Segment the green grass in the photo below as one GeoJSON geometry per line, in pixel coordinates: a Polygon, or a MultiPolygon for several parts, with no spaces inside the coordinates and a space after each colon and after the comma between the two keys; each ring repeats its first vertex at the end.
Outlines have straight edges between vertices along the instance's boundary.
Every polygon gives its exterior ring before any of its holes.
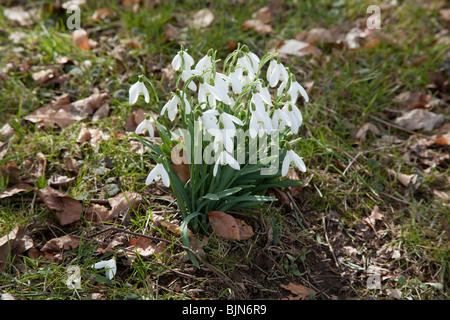
{"type": "MultiPolygon", "coordinates": [[[[393,272],[383,283],[383,288],[400,288],[404,299],[449,299],[448,230],[444,228],[450,217],[448,206],[432,194],[435,189],[448,191],[448,160],[428,170],[411,150],[418,137],[374,120],[373,116],[388,121],[386,110],[400,110],[392,99],[403,91],[425,90],[430,81],[429,70],[438,71],[443,65],[446,46],[436,43],[439,17],[438,9],[423,8],[420,1],[401,1],[400,6],[382,11],[382,34],[386,36],[373,48],[352,51],[317,43],[322,52],[321,57],[283,58],[283,62],[295,72],[300,83],[315,81],[310,95],[312,102],[301,108],[305,120],[298,136],[303,138],[295,147],[300,150],[309,170],[301,179],[313,175],[308,185],[295,201],[312,228],[305,231],[294,215],[295,208],[274,204],[246,213],[257,217],[249,219],[258,232],[249,241],[240,243],[223,240],[212,235],[205,247],[207,261],[237,283],[252,288],[262,297],[272,297],[280,294],[279,283],[296,282],[307,285],[313,283],[319,246],[324,254],[331,249],[342,250],[342,245],[351,245],[365,254],[366,258],[393,272]],[[385,228],[378,243],[400,251],[400,259],[383,259],[376,252],[373,240],[359,239],[358,223],[369,214],[376,204],[384,215],[385,228]],[[403,143],[397,145],[369,133],[365,142],[356,141],[352,136],[359,126],[369,121],[384,130],[384,134],[402,139],[403,143]],[[421,184],[417,190],[409,190],[387,173],[387,167],[406,174],[419,173],[421,184]],[[273,269],[258,268],[261,251],[270,256],[273,269]],[[428,59],[419,65],[412,65],[411,58],[424,55],[428,59]],[[346,236],[346,244],[339,243],[337,230],[346,236]],[[330,213],[337,213],[338,222],[329,222],[330,213]],[[255,272],[260,272],[262,284],[255,284],[255,272]],[[327,228],[323,224],[322,216],[326,216],[327,228]],[[247,280],[237,277],[247,275],[247,280]]],[[[144,201],[131,217],[131,229],[137,232],[149,232],[178,243],[180,239],[163,228],[155,228],[151,222],[153,212],[164,212],[165,220],[180,219],[173,203],[145,187],[144,180],[149,168],[149,158],[130,152],[131,143],[123,133],[126,120],[132,111],[142,108],[158,111],[175,84],[162,72],[182,43],[197,61],[211,48],[217,49],[220,58],[226,57],[229,41],[245,43],[260,56],[271,48],[271,41],[289,39],[304,30],[350,24],[366,16],[366,9],[373,1],[347,1],[341,4],[331,0],[313,1],[289,1],[285,0],[273,18],[274,35],[264,36],[242,28],[242,23],[267,2],[259,1],[233,2],[215,1],[211,9],[215,17],[211,27],[201,31],[190,27],[188,21],[191,14],[205,7],[203,3],[193,1],[163,2],[150,10],[142,7],[136,12],[109,1],[98,1],[94,6],[82,6],[82,26],[89,31],[90,38],[98,42],[98,47],[88,52],[81,51],[72,44],[70,33],[64,25],[65,12],[50,10],[50,1],[37,1],[34,5],[44,10],[43,19],[30,27],[17,27],[0,14],[1,65],[8,81],[0,81],[0,123],[9,123],[16,131],[8,141],[8,153],[0,162],[0,166],[13,159],[20,167],[27,158],[41,151],[47,158],[46,179],[53,174],[74,174],[67,171],[63,155],[68,155],[82,164],[74,186],[69,189],[69,195],[85,201],[109,198],[102,188],[106,185],[120,182],[124,191],[134,191],[144,195],[144,201]],[[43,130],[22,118],[38,108],[46,105],[59,95],[69,93],[73,100],[83,99],[94,92],[110,92],[110,116],[95,122],[86,122],[87,127],[98,129],[110,136],[97,148],[75,143],[83,123],[78,122],[63,130],[43,130]],[[141,101],[131,108],[128,103],[128,89],[140,72],[154,80],[161,104],[148,106],[141,101]],[[32,73],[56,64],[57,56],[69,56],[75,63],[61,67],[61,71],[73,74],[62,86],[38,87],[32,78],[32,73]],[[140,48],[126,47],[126,61],[118,61],[112,52],[121,40],[137,38],[140,48]],[[89,20],[95,10],[107,6],[118,15],[110,20],[95,23],[89,20]],[[169,22],[181,31],[181,38],[170,41],[165,40],[163,28],[169,22]],[[115,166],[103,175],[94,170],[107,157],[111,158],[115,166]],[[7,36],[15,31],[24,32],[24,38],[12,46],[7,36]]],[[[66,255],[61,263],[24,256],[20,272],[11,265],[0,274],[0,290],[21,298],[44,299],[89,299],[95,290],[100,290],[107,299],[184,299],[193,297],[235,299],[233,292],[203,274],[172,281],[176,275],[164,266],[184,272],[178,258],[182,251],[172,246],[168,247],[169,257],[159,265],[156,257],[148,261],[137,260],[129,266],[120,265],[121,274],[116,282],[107,281],[102,272],[89,267],[109,255],[92,257],[98,239],[91,239],[66,255]],[[79,266],[84,274],[81,292],[66,292],[66,268],[71,265],[79,266]]],[[[40,246],[53,237],[71,233],[82,236],[93,231],[93,225],[83,219],[77,227],[59,227],[53,212],[41,205],[20,200],[20,196],[14,201],[0,200],[0,237],[17,225],[29,227],[33,237],[40,246]]],[[[348,298],[386,298],[385,291],[368,290],[363,280],[356,280],[351,284],[358,291],[347,293],[348,298]]],[[[448,110],[436,106],[432,111],[444,114],[448,122],[448,110]]],[[[22,198],[34,197],[31,191],[22,198]]],[[[334,268],[333,257],[327,256],[334,268]]],[[[332,296],[326,292],[322,299],[332,296]]],[[[432,149],[437,154],[443,149],[432,149]]]]}

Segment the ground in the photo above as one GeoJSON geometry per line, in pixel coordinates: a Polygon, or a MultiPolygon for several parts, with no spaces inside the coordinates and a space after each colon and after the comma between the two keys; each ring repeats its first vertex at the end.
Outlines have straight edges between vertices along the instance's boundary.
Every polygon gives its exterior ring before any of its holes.
{"type": "Polygon", "coordinates": [[[14,1],[1,7],[0,56],[0,238],[0,292],[3,299],[263,299],[324,300],[375,299],[446,300],[449,296],[449,140],[450,10],[445,1],[240,1],[172,2],[124,1],[72,2],[79,10],[80,31],[70,29],[68,20],[78,18],[62,1],[14,1]],[[275,51],[309,93],[310,102],[300,104],[304,120],[295,149],[302,154],[308,172],[290,171],[290,178],[304,182],[300,187],[272,188],[267,192],[279,200],[255,208],[232,210],[228,213],[246,222],[255,234],[245,241],[224,239],[211,232],[197,235],[195,251],[203,261],[197,269],[187,257],[178,233],[181,222],[175,197],[162,183],[143,184],[153,164],[141,142],[130,135],[149,111],[157,114],[175,86],[175,73],[169,63],[183,45],[197,61],[212,47],[222,59],[241,43],[260,56],[275,51]],[[143,98],[130,107],[127,91],[141,73],[153,81],[160,102],[144,103],[143,98]],[[93,264],[116,256],[118,271],[113,281],[106,278],[102,270],[92,269],[93,264]],[[76,291],[67,287],[68,267],[79,267],[82,282],[76,291]]]}

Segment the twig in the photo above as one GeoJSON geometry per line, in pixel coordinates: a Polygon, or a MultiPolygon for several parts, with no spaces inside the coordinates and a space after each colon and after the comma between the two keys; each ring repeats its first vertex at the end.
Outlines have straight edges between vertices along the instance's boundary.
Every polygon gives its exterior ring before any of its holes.
{"type": "MultiPolygon", "coordinates": [[[[188,247],[181,244],[175,243],[173,241],[164,239],[157,237],[150,236],[140,233],[134,232],[124,229],[116,227],[110,227],[94,234],[97,235],[104,232],[111,231],[121,232],[140,237],[143,237],[154,241],[158,241],[167,243],[172,244],[185,250],[192,254],[218,277],[242,299],[244,299],[244,296],[241,290],[236,287],[231,281],[224,276],[212,266],[201,258],[197,253],[188,247]]],[[[93,236],[85,236],[89,238],[93,236]]]]}
{"type": "Polygon", "coordinates": [[[322,212],[322,219],[324,230],[325,238],[330,249],[330,251],[332,255],[336,265],[339,270],[342,276],[342,269],[341,269],[337,259],[334,252],[333,247],[332,247],[328,237],[326,225],[325,217],[322,212]]]}
{"type": "Polygon", "coordinates": [[[426,138],[430,138],[430,136],[426,135],[416,132],[413,131],[398,125],[392,123],[384,120],[375,116],[371,115],[369,116],[374,120],[384,124],[391,127],[407,132],[414,135],[418,135],[426,138]]]}

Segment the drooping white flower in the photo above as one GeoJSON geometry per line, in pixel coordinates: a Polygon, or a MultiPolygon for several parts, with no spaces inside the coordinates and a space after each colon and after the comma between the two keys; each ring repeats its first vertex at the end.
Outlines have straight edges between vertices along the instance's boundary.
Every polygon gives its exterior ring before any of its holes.
{"type": "Polygon", "coordinates": [[[205,128],[209,133],[214,132],[211,130],[216,130],[220,129],[217,117],[219,114],[218,110],[214,109],[209,109],[202,114],[201,118],[205,128]]]}
{"type": "Polygon", "coordinates": [[[160,180],[161,178],[163,183],[166,187],[170,187],[170,180],[169,176],[162,163],[158,163],[151,171],[148,176],[145,183],[148,185],[152,182],[155,181],[155,182],[160,180]]]}
{"type": "Polygon", "coordinates": [[[236,130],[234,124],[239,124],[237,125],[243,126],[244,125],[242,121],[236,117],[225,112],[222,112],[219,117],[220,122],[222,123],[225,129],[234,131],[234,134],[236,130]]]}
{"type": "Polygon", "coordinates": [[[296,81],[292,82],[288,91],[288,95],[289,94],[291,98],[291,102],[295,103],[297,101],[299,93],[300,94],[301,94],[303,98],[304,98],[306,102],[309,102],[309,98],[307,93],[305,89],[296,81]]]}
{"type": "Polygon", "coordinates": [[[233,169],[238,170],[240,170],[240,166],[236,159],[234,159],[232,155],[226,151],[222,151],[219,155],[214,166],[213,173],[214,177],[216,176],[219,164],[222,165],[230,165],[233,169]]]}
{"type": "Polygon", "coordinates": [[[105,268],[106,269],[105,273],[107,278],[110,280],[114,279],[117,269],[116,261],[113,257],[112,259],[104,261],[100,261],[100,262],[94,264],[93,267],[96,269],[101,269],[105,268]]]}
{"type": "Polygon", "coordinates": [[[243,73],[243,69],[239,67],[229,74],[229,78],[232,86],[232,89],[235,93],[240,94],[242,93],[243,86],[241,82],[242,75],[243,73]]]}
{"type": "Polygon", "coordinates": [[[256,110],[252,112],[249,125],[249,134],[252,139],[259,135],[259,137],[262,137],[265,133],[270,134],[273,129],[272,124],[272,120],[267,112],[261,112],[257,110],[256,110]]]}
{"type": "Polygon", "coordinates": [[[283,161],[282,166],[282,176],[286,176],[288,172],[290,165],[293,163],[297,166],[300,171],[305,172],[306,172],[306,167],[301,157],[296,154],[293,150],[288,150],[283,161]]]}
{"type": "Polygon", "coordinates": [[[138,125],[135,131],[136,134],[140,134],[142,132],[146,129],[147,129],[150,136],[150,137],[154,137],[154,133],[153,122],[150,118],[146,118],[138,125]]]}
{"type": "Polygon", "coordinates": [[[267,80],[269,81],[270,87],[273,87],[277,85],[279,81],[286,82],[287,82],[289,78],[289,74],[284,66],[280,61],[280,63],[276,60],[272,60],[269,65],[267,72],[267,80]]]}
{"type": "Polygon", "coordinates": [[[289,101],[288,101],[282,109],[283,112],[288,115],[288,116],[291,121],[291,126],[290,124],[291,131],[295,134],[297,134],[300,126],[301,126],[303,120],[302,115],[298,107],[289,101]]]}
{"type": "Polygon", "coordinates": [[[130,87],[129,92],[129,101],[130,105],[132,105],[136,103],[141,92],[144,96],[146,104],[150,102],[149,92],[142,81],[138,81],[130,87]]]}
{"type": "MultiPolygon", "coordinates": [[[[163,115],[167,110],[169,119],[172,121],[174,120],[178,110],[178,105],[182,105],[182,102],[180,97],[176,94],[173,95],[173,96],[163,107],[160,114],[163,115]]],[[[190,113],[191,112],[191,108],[190,104],[185,95],[184,95],[183,99],[186,113],[190,113]]]]}
{"type": "Polygon", "coordinates": [[[291,127],[292,123],[291,119],[287,113],[281,109],[275,109],[273,114],[272,117],[272,125],[274,129],[283,130],[286,126],[291,127]]]}
{"type": "Polygon", "coordinates": [[[213,65],[213,61],[211,56],[207,55],[206,55],[198,61],[194,69],[196,71],[200,74],[203,74],[203,79],[208,80],[210,79],[212,69],[213,65]]]}
{"type": "Polygon", "coordinates": [[[211,85],[206,83],[201,83],[200,86],[198,94],[198,100],[200,103],[207,102],[209,103],[211,107],[215,107],[217,102],[215,101],[217,100],[221,101],[226,104],[229,105],[232,103],[231,99],[228,95],[228,92],[218,89],[214,86],[211,85]]]}
{"type": "Polygon", "coordinates": [[[182,69],[183,63],[183,59],[184,61],[184,69],[182,70],[189,70],[194,64],[195,63],[193,58],[185,51],[179,51],[175,56],[172,61],[172,68],[176,71],[182,69]]]}

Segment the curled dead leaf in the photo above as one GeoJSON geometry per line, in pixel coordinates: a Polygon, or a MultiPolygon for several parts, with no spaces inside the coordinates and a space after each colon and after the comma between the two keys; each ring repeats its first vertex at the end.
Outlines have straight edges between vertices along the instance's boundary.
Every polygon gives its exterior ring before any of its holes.
{"type": "Polygon", "coordinates": [[[280,287],[289,291],[295,295],[296,296],[290,296],[289,295],[288,300],[309,300],[310,295],[316,293],[316,291],[312,289],[302,285],[294,283],[290,283],[287,285],[281,284],[280,287]]]}
{"type": "Polygon", "coordinates": [[[372,123],[367,122],[360,126],[354,134],[354,138],[361,141],[362,142],[366,141],[368,131],[369,132],[371,132],[373,134],[378,136],[382,134],[381,133],[377,126],[372,123]]]}
{"type": "Polygon", "coordinates": [[[236,219],[230,215],[224,212],[218,211],[209,211],[208,213],[209,221],[213,230],[217,236],[222,237],[227,239],[242,240],[246,240],[252,236],[253,232],[250,226],[249,226],[243,221],[239,219],[236,219]]]}
{"type": "Polygon", "coordinates": [[[423,109],[414,109],[405,113],[401,116],[395,119],[395,123],[396,123],[410,130],[418,130],[422,129],[426,131],[431,131],[437,128],[443,124],[446,118],[441,114],[437,114],[433,112],[423,109]]]}
{"type": "Polygon", "coordinates": [[[107,199],[111,207],[110,218],[115,219],[119,217],[120,215],[124,215],[128,213],[130,209],[136,210],[142,201],[142,197],[140,194],[128,191],[124,193],[119,193],[113,198],[107,199]]]}
{"type": "Polygon", "coordinates": [[[50,240],[42,247],[41,251],[43,252],[54,253],[58,253],[62,251],[62,250],[67,251],[76,249],[79,246],[80,238],[69,235],[65,235],[65,236],[54,238],[50,240]]]}
{"type": "Polygon", "coordinates": [[[271,25],[265,23],[259,19],[250,19],[245,21],[244,21],[242,25],[243,29],[248,31],[249,30],[255,31],[257,33],[262,35],[266,35],[273,32],[273,29],[271,25]]]}
{"type": "Polygon", "coordinates": [[[26,234],[26,230],[22,227],[17,226],[6,235],[0,238],[0,270],[4,270],[8,261],[28,250],[34,246],[33,240],[26,234]]]}
{"type": "Polygon", "coordinates": [[[56,190],[49,186],[48,186],[43,189],[39,189],[37,193],[47,207],[56,212],[56,216],[59,221],[61,225],[66,225],[80,220],[81,216],[82,208],[82,204],[77,200],[65,195],[61,192],[56,190]]]}
{"type": "Polygon", "coordinates": [[[2,192],[0,194],[0,199],[2,199],[13,196],[13,195],[26,191],[32,190],[34,187],[31,185],[24,183],[20,183],[6,189],[2,192]]]}
{"type": "Polygon", "coordinates": [[[196,29],[199,29],[207,27],[212,23],[214,19],[214,15],[210,9],[206,8],[205,8],[193,14],[189,22],[190,26],[191,26],[196,29]]]}
{"type": "Polygon", "coordinates": [[[72,32],[72,41],[74,44],[74,45],[83,50],[88,51],[90,48],[89,43],[89,39],[86,30],[82,29],[78,29],[72,32]]]}

